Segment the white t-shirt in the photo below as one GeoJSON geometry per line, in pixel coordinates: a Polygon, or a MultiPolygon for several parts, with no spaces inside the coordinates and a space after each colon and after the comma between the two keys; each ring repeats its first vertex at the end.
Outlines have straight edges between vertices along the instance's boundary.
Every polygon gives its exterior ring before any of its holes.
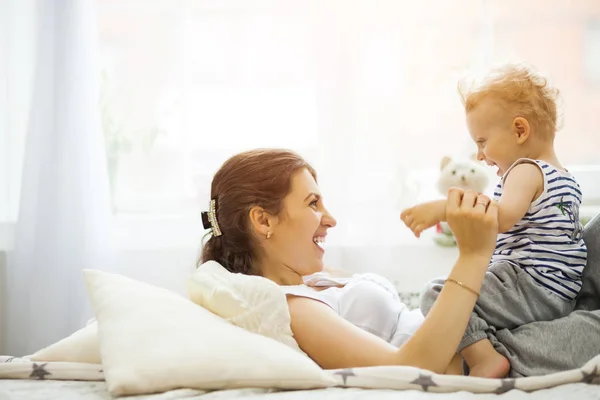
{"type": "Polygon", "coordinates": [[[376,274],[368,273],[354,275],[348,278],[338,278],[332,277],[325,273],[318,273],[304,278],[305,285],[280,286],[286,294],[314,299],[325,304],[343,318],[356,326],[373,334],[398,347],[402,345],[416,330],[425,319],[419,309],[410,310],[402,303],[394,286],[386,279],[376,274]],[[313,287],[325,288],[319,291],[313,287]]]}

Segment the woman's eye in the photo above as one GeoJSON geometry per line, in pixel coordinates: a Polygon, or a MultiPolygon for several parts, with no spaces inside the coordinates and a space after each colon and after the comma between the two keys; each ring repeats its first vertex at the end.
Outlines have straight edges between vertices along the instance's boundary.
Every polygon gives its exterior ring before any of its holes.
{"type": "Polygon", "coordinates": [[[316,207],[318,202],[318,200],[313,200],[310,204],[311,207],[316,207]]]}

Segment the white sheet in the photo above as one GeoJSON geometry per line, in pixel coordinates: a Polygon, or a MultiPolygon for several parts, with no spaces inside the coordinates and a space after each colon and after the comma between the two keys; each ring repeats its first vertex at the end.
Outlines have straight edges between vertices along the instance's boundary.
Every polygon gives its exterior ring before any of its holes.
{"type": "MultiPolygon", "coordinates": [[[[571,384],[582,384],[576,387],[587,387],[600,398],[600,375],[600,356],[597,356],[581,368],[549,375],[514,379],[489,379],[460,376],[438,375],[418,368],[397,366],[359,368],[327,371],[337,382],[337,387],[373,389],[383,394],[397,390],[430,392],[464,392],[501,394],[516,389],[529,392],[540,391],[555,387],[574,386],[571,384]]],[[[0,357],[0,389],[9,386],[32,387],[39,384],[31,380],[45,381],[51,387],[58,384],[50,380],[70,381],[75,380],[98,381],[103,379],[102,366],[97,364],[59,363],[55,362],[39,363],[12,357],[0,357]]],[[[158,399],[169,399],[171,395],[176,396],[170,391],[163,397],[152,397],[158,399]]],[[[189,391],[185,393],[200,394],[204,392],[189,391]]],[[[293,396],[289,391],[285,395],[293,396]]],[[[316,390],[309,393],[317,393],[320,391],[316,390]]],[[[338,393],[355,393],[343,391],[338,393]]]]}

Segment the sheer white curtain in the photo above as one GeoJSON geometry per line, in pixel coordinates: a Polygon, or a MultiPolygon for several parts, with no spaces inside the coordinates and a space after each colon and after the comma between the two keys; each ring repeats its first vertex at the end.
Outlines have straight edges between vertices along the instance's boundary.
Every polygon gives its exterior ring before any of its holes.
{"type": "MultiPolygon", "coordinates": [[[[111,217],[104,141],[101,132],[98,107],[99,97],[96,47],[97,43],[94,2],[90,0],[39,0],[32,3],[29,11],[15,16],[24,21],[34,20],[35,41],[27,40],[11,31],[6,40],[13,42],[9,50],[16,51],[23,46],[34,46],[31,102],[27,106],[12,99],[21,87],[8,92],[8,112],[17,111],[10,108],[26,107],[26,133],[19,209],[14,238],[14,248],[9,251],[4,292],[3,353],[18,356],[28,354],[70,334],[91,318],[81,272],[85,268],[109,268],[112,254],[109,233],[111,217]]],[[[27,69],[12,68],[11,74],[26,73],[27,69]]],[[[14,3],[9,12],[24,12],[14,3]]],[[[18,78],[8,75],[7,80],[18,78]]],[[[15,130],[10,135],[19,135],[15,130]]]]}

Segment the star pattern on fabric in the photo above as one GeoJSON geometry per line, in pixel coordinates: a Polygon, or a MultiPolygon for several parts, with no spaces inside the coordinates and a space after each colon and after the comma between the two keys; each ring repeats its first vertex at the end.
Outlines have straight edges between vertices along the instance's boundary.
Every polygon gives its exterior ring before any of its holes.
{"type": "Polygon", "coordinates": [[[347,377],[352,376],[356,376],[354,372],[351,368],[345,368],[347,369],[342,369],[344,370],[334,372],[334,375],[339,375],[342,377],[343,383],[345,386],[347,382],[347,377]]]}
{"type": "Polygon", "coordinates": [[[40,380],[44,380],[47,375],[51,375],[52,374],[45,370],[45,367],[48,363],[40,364],[33,363],[32,367],[33,367],[32,373],[30,374],[30,378],[36,378],[40,380]]]}
{"type": "Polygon", "coordinates": [[[429,387],[436,387],[438,386],[433,380],[431,375],[425,374],[420,373],[418,378],[409,383],[420,385],[424,391],[428,391],[429,387]]]}
{"type": "Polygon", "coordinates": [[[598,370],[598,366],[595,366],[593,370],[589,373],[584,372],[586,371],[581,371],[583,376],[581,380],[581,382],[588,383],[592,383],[595,379],[600,378],[600,371],[598,370]]]}
{"type": "Polygon", "coordinates": [[[497,394],[502,394],[514,389],[515,389],[515,383],[516,385],[515,379],[510,378],[508,379],[501,379],[501,386],[493,392],[497,394]]]}

